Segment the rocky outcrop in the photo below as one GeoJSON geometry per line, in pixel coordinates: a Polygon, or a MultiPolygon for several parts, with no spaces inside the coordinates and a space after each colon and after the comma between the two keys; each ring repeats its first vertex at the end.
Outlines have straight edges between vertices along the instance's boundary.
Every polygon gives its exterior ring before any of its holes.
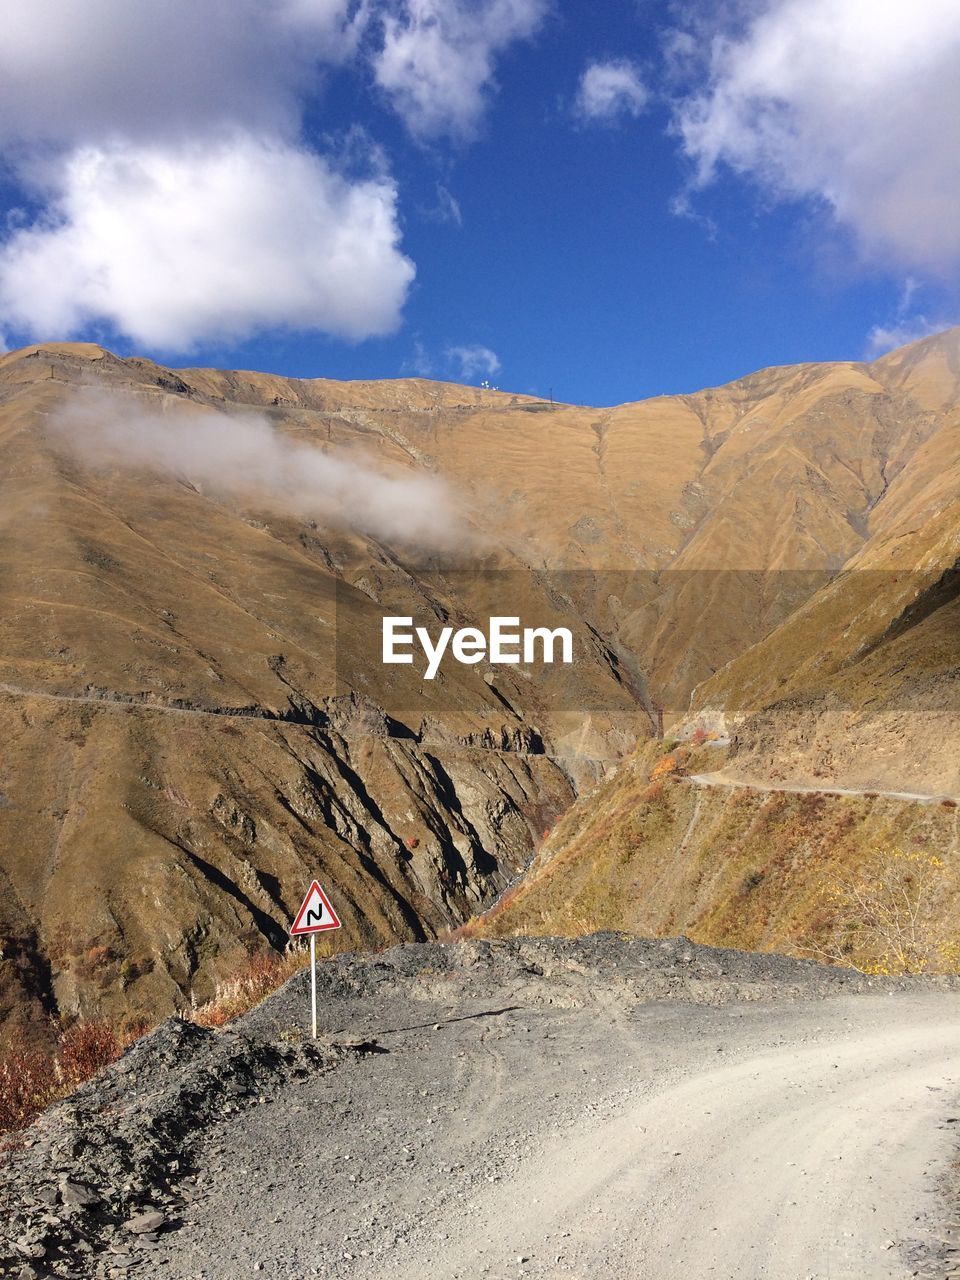
{"type": "Polygon", "coordinates": [[[908,570],[956,536],[955,368],[948,335],[870,365],[848,363],[767,370],[720,389],[598,410],[419,381],[345,383],[204,370],[172,370],[82,344],[44,344],[0,357],[0,800],[0,1021],[15,1035],[45,1027],[49,1015],[161,1016],[208,997],[256,948],[282,948],[302,891],[318,876],[340,908],[345,928],[324,947],[379,946],[396,939],[430,939],[488,907],[530,862],[559,815],[641,744],[688,712],[689,698],[734,729],[736,753],[760,767],[785,742],[795,764],[810,763],[804,710],[845,683],[860,700],[837,730],[851,749],[831,745],[829,768],[888,777],[899,738],[913,766],[958,758],[952,728],[930,702],[949,666],[956,552],[931,568],[930,591],[918,602],[901,584],[860,602],[878,626],[848,629],[830,594],[841,567],[908,570]],[[305,496],[296,502],[249,477],[249,491],[222,493],[213,474],[90,455],[71,409],[81,402],[115,415],[216,415],[227,443],[232,415],[260,414],[275,432],[397,478],[440,479],[452,513],[453,539],[434,546],[373,537],[305,496]],[[573,633],[573,665],[447,665],[436,676],[381,662],[379,620],[387,611],[460,628],[500,613],[573,633]],[[869,708],[877,684],[890,712],[885,728],[869,708]]]}

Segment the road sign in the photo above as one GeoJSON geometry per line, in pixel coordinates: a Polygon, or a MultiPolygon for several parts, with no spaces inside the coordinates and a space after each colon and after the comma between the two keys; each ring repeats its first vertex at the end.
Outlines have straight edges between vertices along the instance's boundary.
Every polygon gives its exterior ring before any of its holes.
{"type": "Polygon", "coordinates": [[[313,881],[290,930],[291,936],[297,937],[311,935],[341,927],[341,923],[318,881],[313,881]]]}
{"type": "Polygon", "coordinates": [[[316,935],[322,932],[340,928],[342,924],[318,881],[314,880],[298,912],[290,931],[292,937],[309,936],[311,955],[311,994],[312,1032],[313,1038],[317,1039],[317,982],[316,935]]]}

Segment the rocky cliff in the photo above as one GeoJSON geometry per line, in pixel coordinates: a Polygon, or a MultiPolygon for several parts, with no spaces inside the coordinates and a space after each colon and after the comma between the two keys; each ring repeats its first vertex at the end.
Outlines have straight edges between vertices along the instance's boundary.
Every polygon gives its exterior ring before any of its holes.
{"type": "Polygon", "coordinates": [[[899,741],[912,779],[949,791],[955,772],[955,706],[937,703],[956,676],[957,333],[951,333],[874,363],[777,368],[698,394],[598,410],[419,380],[352,384],[164,367],[79,344],[41,345],[0,358],[0,933],[0,1013],[8,1029],[78,1012],[152,1017],[206,997],[249,949],[283,946],[300,893],[317,874],[343,909],[337,948],[431,937],[483,909],[523,870],[562,811],[656,729],[658,706],[680,734],[706,722],[731,733],[742,769],[891,779],[900,766],[869,746],[899,741]],[[376,624],[385,611],[462,627],[501,612],[574,631],[578,661],[547,669],[447,665],[434,683],[412,668],[381,665],[376,624]],[[250,434],[283,441],[285,470],[250,462],[250,434]],[[809,709],[836,716],[827,757],[810,749],[809,709]]]}

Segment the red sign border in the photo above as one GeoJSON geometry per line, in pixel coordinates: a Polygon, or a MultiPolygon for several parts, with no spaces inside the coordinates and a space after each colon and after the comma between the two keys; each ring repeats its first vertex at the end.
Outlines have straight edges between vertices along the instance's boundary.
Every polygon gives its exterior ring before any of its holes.
{"type": "Polygon", "coordinates": [[[341,922],[327,896],[317,880],[313,880],[294,921],[290,929],[290,936],[305,936],[335,929],[341,928],[341,922]],[[332,922],[306,927],[301,927],[301,921],[307,909],[309,903],[315,891],[332,918],[332,922]]]}

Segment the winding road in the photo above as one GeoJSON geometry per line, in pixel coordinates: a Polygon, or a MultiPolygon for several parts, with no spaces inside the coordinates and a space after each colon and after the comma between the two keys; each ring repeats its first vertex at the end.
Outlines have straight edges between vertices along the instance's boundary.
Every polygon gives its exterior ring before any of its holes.
{"type": "Polygon", "coordinates": [[[960,801],[960,797],[939,793],[888,790],[872,787],[845,787],[826,784],[817,786],[809,785],[736,779],[719,772],[686,775],[683,780],[695,786],[724,788],[768,792],[783,792],[793,794],[819,794],[845,796],[878,796],[898,800],[922,803],[936,803],[946,801],[960,801]]]}
{"type": "MultiPolygon", "coordinates": [[[[605,1116],[546,1141],[522,1163],[517,1176],[477,1199],[466,1218],[445,1214],[422,1243],[433,1276],[473,1276],[476,1242],[491,1274],[670,1280],[715,1276],[741,1280],[878,1280],[911,1275],[901,1246],[917,1234],[916,1218],[931,1198],[931,1172],[953,1156],[943,1103],[960,1087],[960,1023],[933,1011],[919,1017],[913,1009],[901,1024],[874,1031],[834,1026],[815,1044],[788,1026],[781,1047],[743,1046],[711,1069],[697,1060],[605,1116]]],[[[412,1280],[425,1274],[420,1261],[414,1259],[391,1273],[412,1280]]]]}
{"type": "MultiPolygon", "coordinates": [[[[197,1190],[178,1229],[149,1255],[169,1280],[222,1280],[242,1274],[412,1280],[545,1280],[898,1280],[949,1275],[937,1254],[939,1229],[952,1213],[941,1193],[960,1135],[960,994],[928,990],[712,1005],[669,1000],[632,1006],[619,998],[613,974],[609,986],[581,1007],[569,1007],[561,990],[555,1006],[443,1004],[442,993],[416,1011],[375,1004],[350,1009],[349,1030],[375,1036],[388,1052],[364,1057],[350,1070],[321,1075],[215,1128],[204,1141],[197,1190]]],[[[343,1010],[327,1010],[330,1026],[342,1033],[343,1010]]]]}

